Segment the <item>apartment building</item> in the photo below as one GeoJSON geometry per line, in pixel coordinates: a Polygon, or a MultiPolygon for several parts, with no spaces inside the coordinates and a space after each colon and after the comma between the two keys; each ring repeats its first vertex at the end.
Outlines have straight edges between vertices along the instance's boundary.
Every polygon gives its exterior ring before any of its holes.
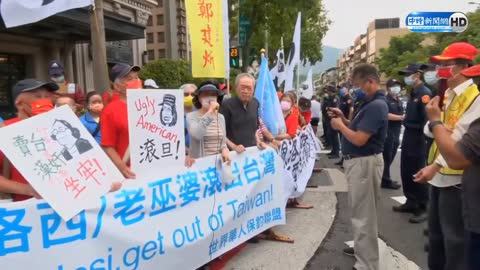
{"type": "Polygon", "coordinates": [[[158,4],[152,11],[152,16],[148,18],[147,25],[147,32],[146,36],[147,44],[147,59],[151,61],[152,60],[164,58],[175,59],[181,59],[190,60],[191,56],[190,41],[189,41],[186,17],[185,0],[157,0],[158,4]]]}
{"type": "Polygon", "coordinates": [[[369,23],[365,34],[361,34],[354,40],[354,44],[345,50],[342,56],[337,60],[338,76],[341,82],[347,82],[355,65],[363,63],[375,64],[376,57],[378,57],[380,50],[389,46],[389,43],[392,37],[401,36],[409,33],[408,28],[400,28],[400,18],[387,18],[385,19],[377,19],[369,23]]]}

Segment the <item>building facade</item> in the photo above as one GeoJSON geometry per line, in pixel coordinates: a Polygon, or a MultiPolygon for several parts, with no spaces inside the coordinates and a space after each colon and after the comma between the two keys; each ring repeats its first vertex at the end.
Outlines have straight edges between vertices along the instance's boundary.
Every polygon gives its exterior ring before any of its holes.
{"type": "MultiPolygon", "coordinates": [[[[3,22],[0,20],[0,115],[5,118],[11,118],[14,114],[14,106],[11,94],[12,87],[19,80],[26,78],[48,79],[48,63],[52,60],[59,60],[64,64],[66,79],[77,84],[86,91],[93,90],[92,56],[90,42],[90,8],[75,9],[60,13],[35,23],[12,28],[5,28],[3,22]]],[[[139,65],[144,63],[144,55],[146,51],[145,30],[148,18],[157,2],[152,0],[104,0],[104,15],[105,33],[107,41],[107,59],[109,66],[120,62],[139,65]]]]}
{"type": "MultiPolygon", "coordinates": [[[[389,46],[389,43],[392,37],[401,36],[409,33],[408,28],[400,28],[400,22],[399,18],[389,18],[385,19],[377,19],[369,23],[366,33],[360,35],[354,40],[354,44],[345,50],[341,57],[337,61],[337,65],[339,81],[340,83],[347,82],[350,77],[353,70],[354,66],[360,63],[364,63],[375,64],[375,61],[378,56],[381,49],[389,46]]],[[[382,78],[382,82],[386,79],[382,78]]]]}
{"type": "Polygon", "coordinates": [[[152,16],[148,19],[146,39],[147,43],[147,52],[148,60],[152,60],[164,58],[173,59],[180,59],[191,60],[191,53],[186,16],[185,0],[157,0],[158,4],[152,11],[152,16]]]}

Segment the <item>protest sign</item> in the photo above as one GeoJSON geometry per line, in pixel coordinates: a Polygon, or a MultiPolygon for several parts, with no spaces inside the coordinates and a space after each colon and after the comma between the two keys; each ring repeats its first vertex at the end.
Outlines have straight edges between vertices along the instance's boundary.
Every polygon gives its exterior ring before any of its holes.
{"type": "Polygon", "coordinates": [[[68,220],[84,209],[88,207],[90,201],[98,198],[109,191],[112,181],[120,181],[124,178],[69,107],[65,105],[51,111],[19,122],[0,129],[0,149],[15,167],[44,199],[53,207],[64,220],[68,220]]]}
{"type": "Polygon", "coordinates": [[[178,90],[142,90],[128,91],[127,95],[129,131],[131,166],[137,177],[151,179],[158,175],[159,168],[168,168],[184,166],[185,158],[184,110],[183,101],[183,93],[178,90]]]}
{"type": "Polygon", "coordinates": [[[225,66],[227,62],[225,60],[226,51],[224,39],[223,26],[224,16],[228,16],[228,14],[224,14],[224,10],[222,0],[193,0],[189,1],[185,1],[188,27],[192,44],[198,44],[192,47],[192,73],[193,77],[208,78],[225,78],[225,66]]]}
{"type": "Polygon", "coordinates": [[[277,180],[285,177],[282,162],[278,155],[271,149],[260,151],[256,148],[250,148],[243,154],[232,153],[232,164],[236,178],[231,184],[222,184],[218,177],[217,165],[220,159],[216,156],[199,159],[191,169],[163,168],[153,180],[139,179],[125,182],[123,188],[115,193],[109,193],[96,201],[96,207],[86,210],[65,224],[45,202],[35,200],[0,205],[0,264],[3,269],[39,269],[62,270],[97,269],[195,269],[228,251],[268,228],[285,223],[285,208],[286,198],[283,193],[282,181],[277,180]]]}
{"type": "Polygon", "coordinates": [[[311,126],[309,124],[306,128],[299,132],[293,140],[283,140],[281,146],[278,151],[284,163],[284,166],[288,176],[286,180],[292,182],[291,187],[290,197],[296,198],[302,195],[312,174],[315,163],[315,159],[316,153],[319,153],[321,149],[319,141],[316,137],[311,126]]]}

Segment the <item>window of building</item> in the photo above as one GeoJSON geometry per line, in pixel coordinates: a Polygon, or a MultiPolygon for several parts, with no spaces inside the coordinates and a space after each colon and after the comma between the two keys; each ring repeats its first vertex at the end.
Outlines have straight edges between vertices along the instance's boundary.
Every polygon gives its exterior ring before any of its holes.
{"type": "Polygon", "coordinates": [[[149,16],[147,22],[147,26],[152,26],[153,24],[153,17],[151,16],[149,16]]]}
{"type": "Polygon", "coordinates": [[[165,41],[165,33],[163,32],[158,32],[157,35],[157,42],[162,43],[166,42],[165,41]]]}
{"type": "Polygon", "coordinates": [[[155,42],[153,40],[153,33],[147,33],[147,43],[151,44],[151,43],[155,42]]]}
{"type": "Polygon", "coordinates": [[[166,58],[166,53],[165,49],[162,49],[158,50],[159,59],[160,58],[166,58]]]}
{"type": "Polygon", "coordinates": [[[149,50],[147,51],[148,55],[148,59],[150,60],[154,60],[155,59],[154,50],[149,50]]]}
{"type": "Polygon", "coordinates": [[[157,16],[157,25],[164,25],[164,15],[162,14],[158,15],[157,16]]]}

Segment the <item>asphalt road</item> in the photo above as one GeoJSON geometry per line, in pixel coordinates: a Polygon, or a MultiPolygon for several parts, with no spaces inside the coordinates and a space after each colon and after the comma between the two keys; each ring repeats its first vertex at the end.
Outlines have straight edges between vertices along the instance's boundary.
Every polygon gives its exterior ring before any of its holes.
{"type": "MultiPolygon", "coordinates": [[[[414,262],[422,269],[427,269],[427,254],[424,250],[424,245],[426,238],[423,234],[423,230],[426,224],[411,224],[407,221],[411,215],[395,213],[392,210],[392,206],[399,204],[390,197],[403,196],[402,190],[388,190],[382,189],[381,200],[379,211],[379,231],[380,237],[391,247],[404,255],[410,260],[414,262]]],[[[353,258],[343,254],[342,250],[345,246],[344,242],[352,240],[349,217],[346,193],[337,193],[338,202],[337,207],[337,215],[329,233],[318,250],[305,269],[326,270],[351,270],[354,262],[353,258]]],[[[391,174],[393,179],[400,182],[400,152],[398,152],[395,160],[391,167],[391,174]]],[[[328,160],[326,156],[322,154],[321,165],[330,168],[335,168],[334,161],[328,160]]]]}

